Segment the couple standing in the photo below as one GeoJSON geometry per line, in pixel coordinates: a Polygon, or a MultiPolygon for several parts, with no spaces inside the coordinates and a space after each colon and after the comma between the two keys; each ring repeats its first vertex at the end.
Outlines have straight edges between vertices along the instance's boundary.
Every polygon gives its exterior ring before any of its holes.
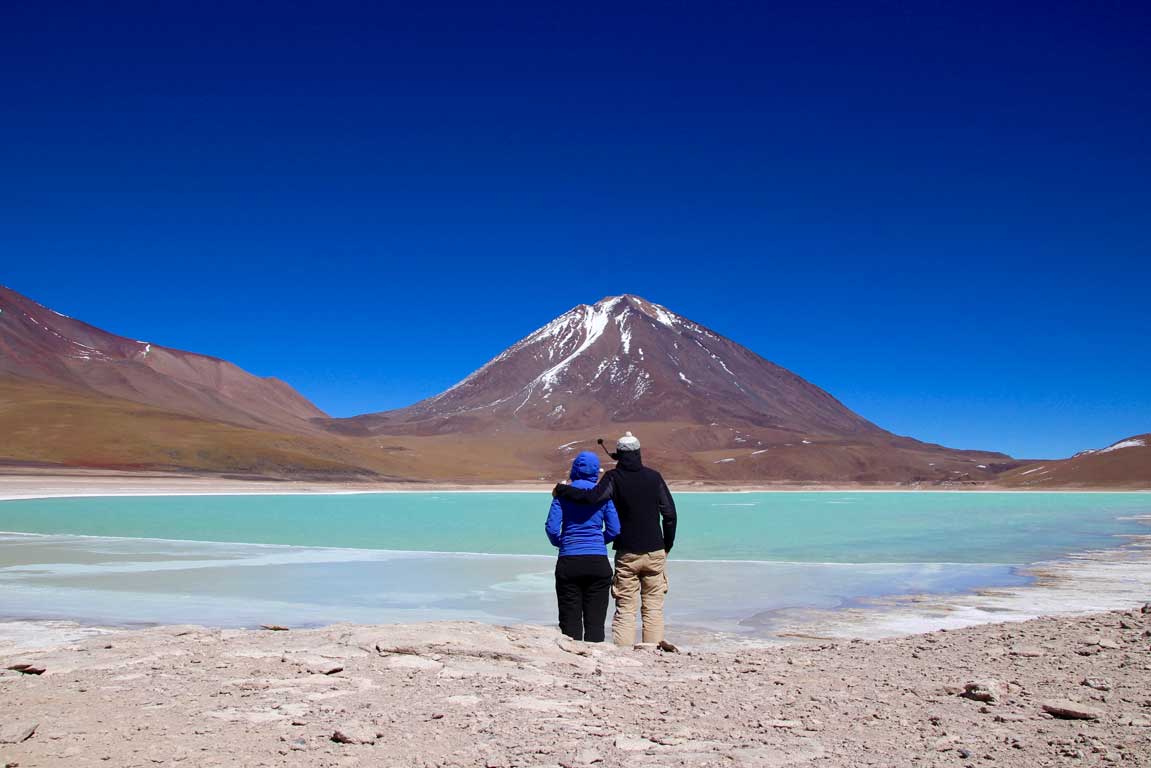
{"type": "Polygon", "coordinates": [[[560,630],[569,637],[590,642],[603,642],[609,590],[617,603],[612,625],[612,639],[615,644],[631,646],[636,640],[636,611],[641,610],[643,643],[659,643],[664,640],[663,603],[668,588],[666,561],[675,539],[677,509],[661,473],[642,464],[640,441],[628,432],[617,441],[616,452],[609,455],[618,463],[599,480],[600,464],[594,452],[581,452],[571,467],[571,484],[556,484],[546,526],[547,538],[560,549],[555,571],[560,630]],[[615,552],[615,572],[608,561],[606,544],[612,541],[615,552]]]}

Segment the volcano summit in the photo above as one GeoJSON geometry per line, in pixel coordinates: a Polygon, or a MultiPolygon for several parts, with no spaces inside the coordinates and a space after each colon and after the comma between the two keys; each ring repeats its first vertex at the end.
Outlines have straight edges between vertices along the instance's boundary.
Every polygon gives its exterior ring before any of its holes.
{"type": "Polygon", "coordinates": [[[497,424],[506,429],[510,423],[533,429],[563,430],[639,422],[723,423],[814,433],[853,435],[886,434],[824,391],[740,345],[661,306],[632,295],[605,298],[593,305],[580,305],[527,336],[447,391],[404,409],[352,419],[370,432],[399,430],[420,432],[473,431],[497,424]]]}

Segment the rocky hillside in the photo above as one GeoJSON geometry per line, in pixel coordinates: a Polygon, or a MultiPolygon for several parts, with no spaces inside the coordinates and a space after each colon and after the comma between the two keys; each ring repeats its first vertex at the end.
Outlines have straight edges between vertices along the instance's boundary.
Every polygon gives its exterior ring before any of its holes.
{"type": "Polygon", "coordinates": [[[259,378],[221,359],[118,336],[44,307],[6,287],[0,286],[0,379],[47,384],[158,407],[171,412],[240,425],[310,432],[320,431],[312,420],[324,418],[325,414],[286,383],[273,378],[259,378]]]}
{"type": "Polygon", "coordinates": [[[1094,487],[1151,489],[1151,432],[1126,438],[1103,448],[1085,450],[1068,459],[1044,462],[1029,462],[1003,475],[1001,482],[1006,486],[1038,489],[1055,488],[1094,487]]]}

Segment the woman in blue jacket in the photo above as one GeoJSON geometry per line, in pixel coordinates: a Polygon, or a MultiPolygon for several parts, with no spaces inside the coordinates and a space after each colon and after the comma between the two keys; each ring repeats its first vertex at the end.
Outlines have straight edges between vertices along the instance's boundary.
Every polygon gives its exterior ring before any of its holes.
{"type": "MultiPolygon", "coordinates": [[[[560,550],[555,571],[560,630],[568,637],[589,642],[604,642],[604,628],[613,573],[606,547],[620,532],[619,520],[613,503],[609,500],[596,505],[581,505],[567,500],[553,499],[551,504],[545,528],[549,541],[560,550]]],[[[574,488],[592,489],[599,479],[600,465],[597,456],[591,452],[581,452],[573,462],[570,475],[574,488]]]]}

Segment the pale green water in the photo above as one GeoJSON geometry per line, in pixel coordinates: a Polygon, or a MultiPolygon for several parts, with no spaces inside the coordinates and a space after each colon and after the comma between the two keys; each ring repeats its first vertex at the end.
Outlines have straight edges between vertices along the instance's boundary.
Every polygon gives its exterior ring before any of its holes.
{"type": "MultiPolygon", "coordinates": [[[[679,535],[676,553],[679,558],[861,563],[887,562],[1028,563],[1082,549],[1114,545],[1114,534],[1139,532],[1140,524],[1124,518],[1151,514],[1151,494],[987,493],[679,493],[679,535]]],[[[550,500],[545,494],[503,493],[397,493],[352,495],[114,497],[25,500],[0,503],[0,531],[418,551],[508,554],[552,554],[541,529],[550,500]]]]}
{"type": "MultiPolygon", "coordinates": [[[[105,497],[0,502],[0,531],[19,532],[0,535],[0,618],[63,618],[100,623],[307,624],[464,619],[502,622],[554,623],[553,551],[541,530],[550,499],[544,494],[478,493],[422,493],[323,496],[105,497]]],[[[1119,546],[1123,535],[1147,531],[1134,517],[1151,515],[1150,494],[803,493],[678,494],[680,529],[671,563],[672,589],[668,599],[669,621],[678,633],[692,627],[753,634],[765,632],[794,612],[832,610],[882,595],[967,592],[986,587],[1024,584],[1018,567],[1081,550],[1119,546]]]]}

